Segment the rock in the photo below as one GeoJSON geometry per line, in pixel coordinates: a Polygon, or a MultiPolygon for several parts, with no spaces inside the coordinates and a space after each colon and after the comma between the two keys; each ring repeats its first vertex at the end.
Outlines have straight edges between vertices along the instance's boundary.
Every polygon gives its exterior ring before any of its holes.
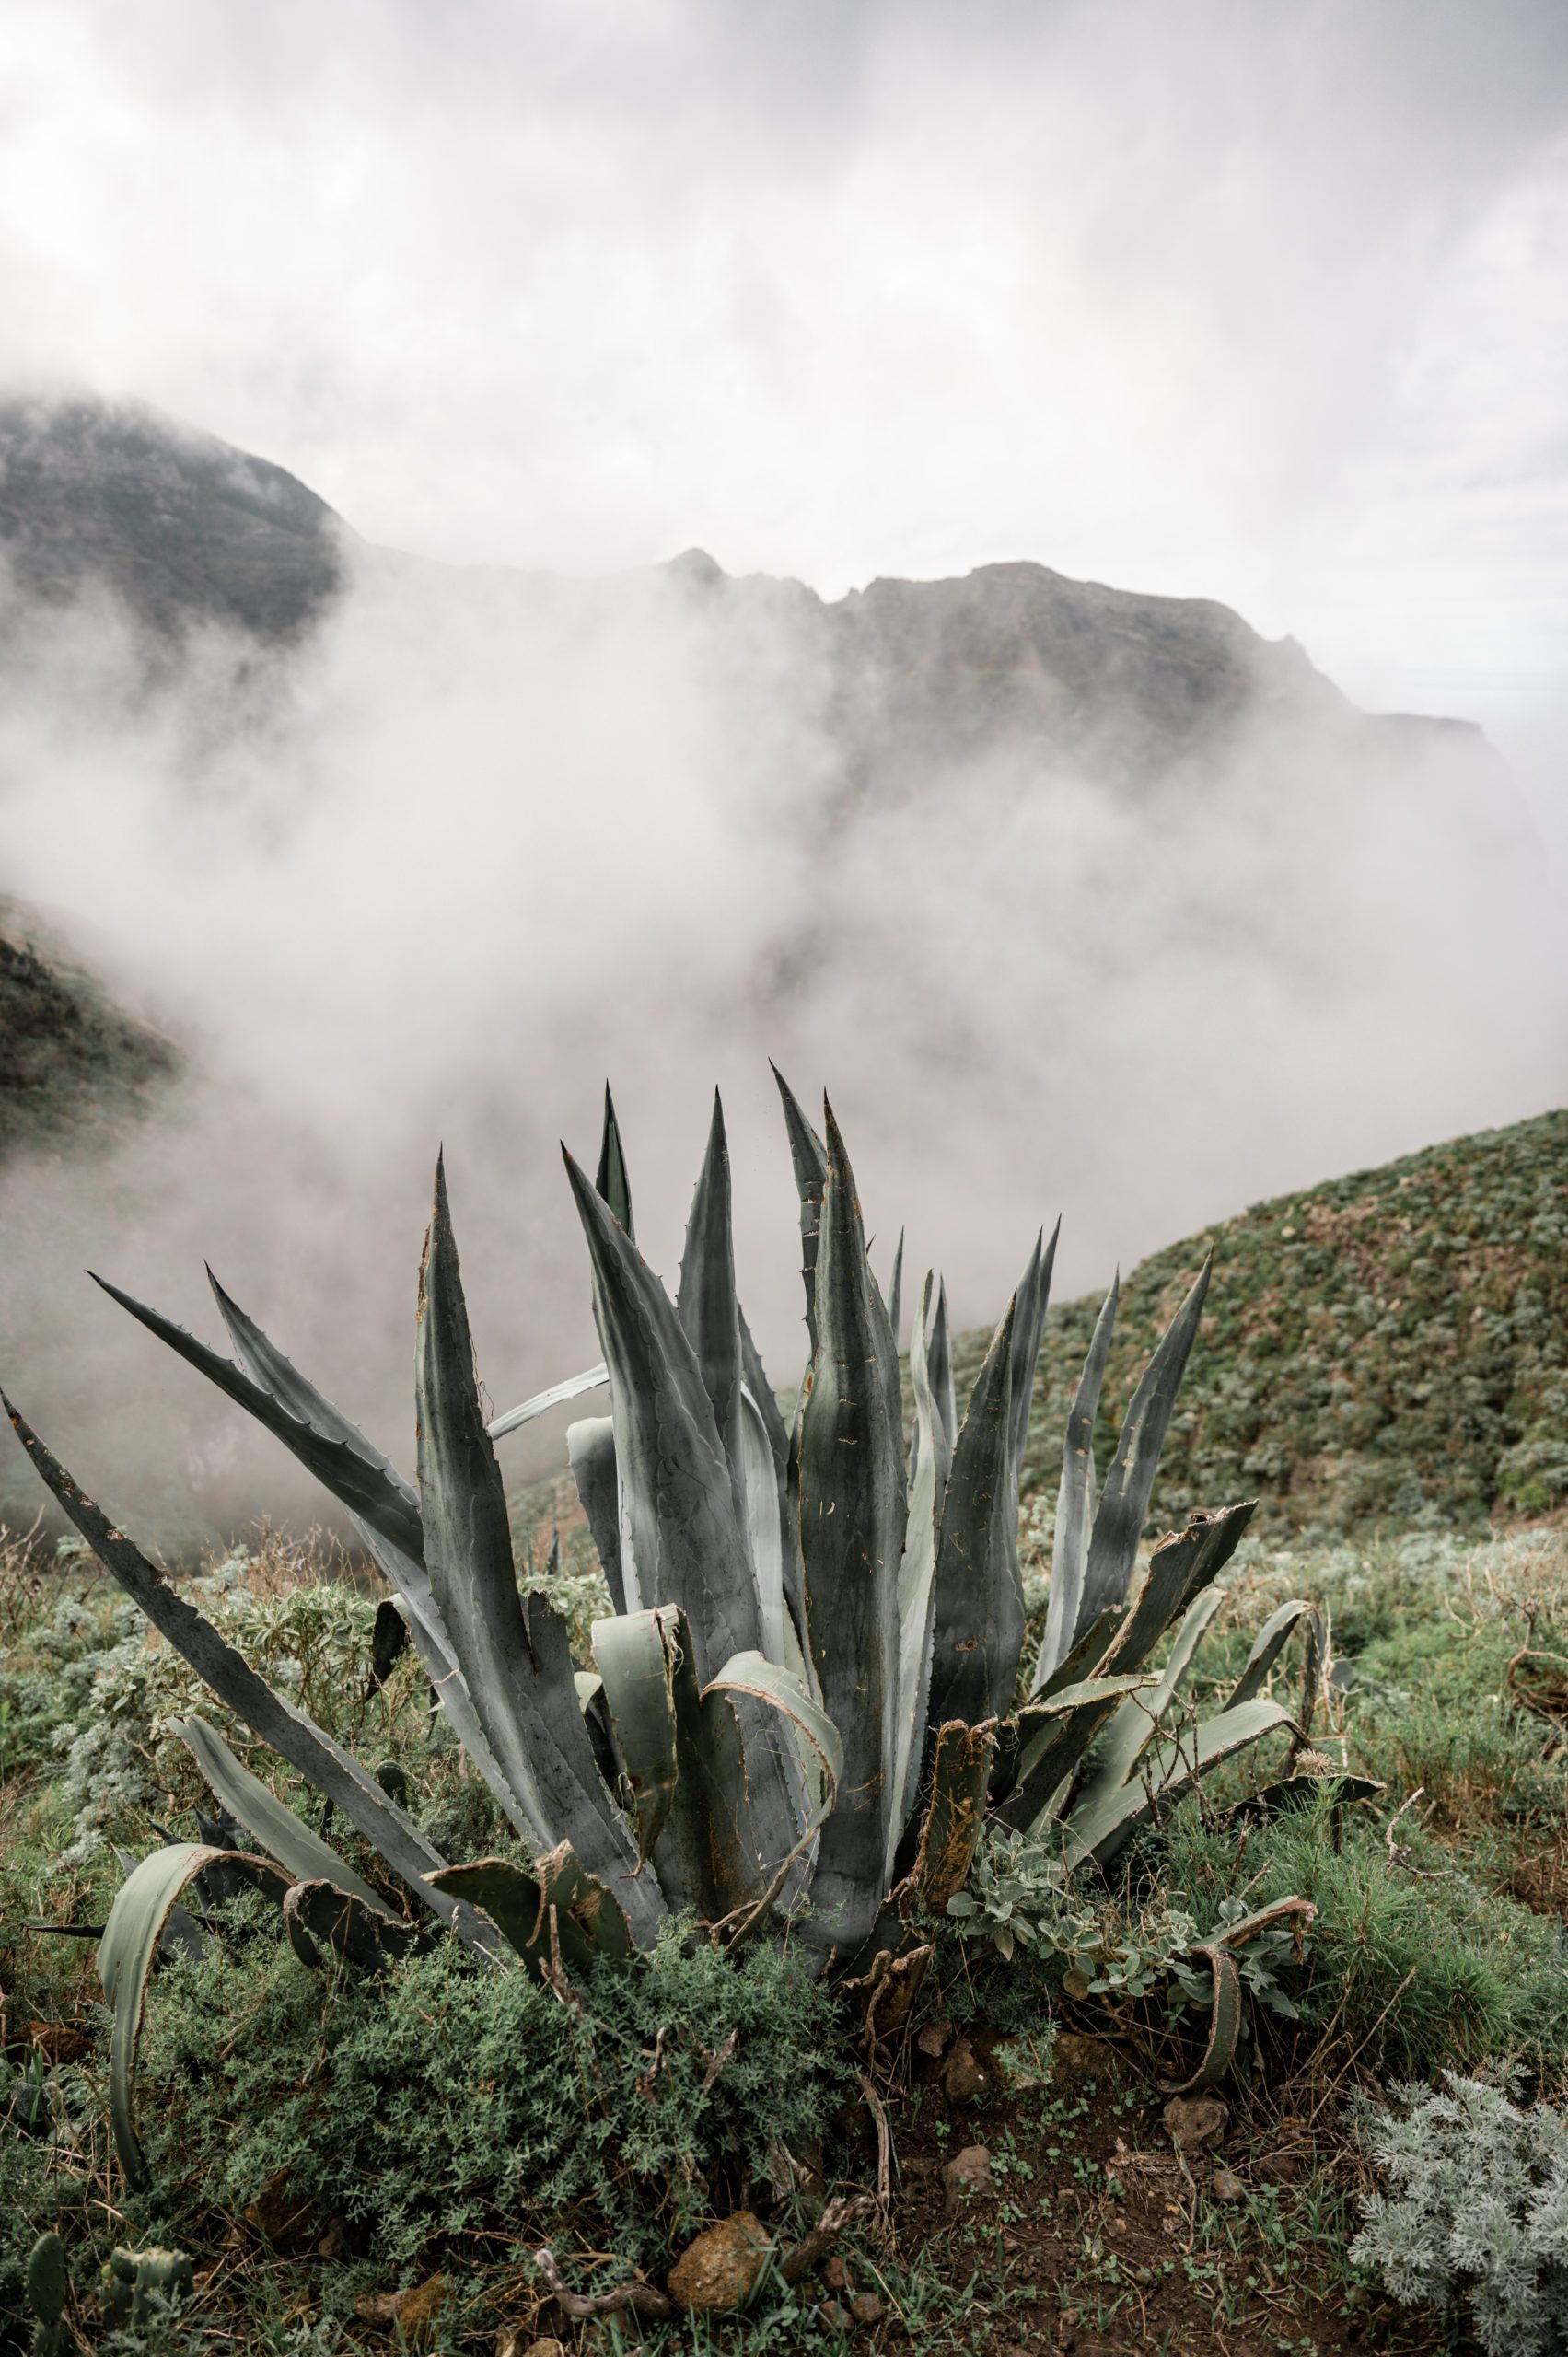
{"type": "Polygon", "coordinates": [[[741,2210],[698,2235],[677,2260],[668,2278],[668,2292],[679,2308],[690,2313],[709,2313],[738,2307],[751,2292],[767,2257],[771,2242],[765,2229],[752,2212],[741,2210]]]}
{"type": "Polygon", "coordinates": [[[1245,2188],[1237,2176],[1228,2168],[1219,2168],[1215,2173],[1212,2181],[1211,2190],[1215,2199],[1224,2202],[1237,2202],[1245,2199],[1245,2188]]]}
{"type": "Polygon", "coordinates": [[[939,2060],[945,2053],[953,2038],[953,2026],[948,2020],[925,2024],[917,2035],[915,2043],[919,2051],[928,2057],[939,2060]]]}
{"type": "Polygon", "coordinates": [[[961,2151],[944,2166],[943,2175],[949,2211],[956,2213],[967,2200],[991,2196],[995,2189],[989,2148],[978,2145],[961,2151]]]}
{"type": "Polygon", "coordinates": [[[388,2329],[396,2328],[403,2340],[411,2346],[421,2346],[445,2301],[446,2277],[440,2271],[424,2282],[397,2293],[364,2294],[355,2303],[355,2315],[364,2322],[388,2329]]]}
{"type": "Polygon", "coordinates": [[[1119,2058],[1114,2049],[1103,2040],[1071,2031],[1063,2031],[1056,2037],[1051,2057],[1051,2076],[1054,2081],[1072,2082],[1087,2077],[1105,2078],[1115,2074],[1119,2068],[1119,2058]]]}
{"type": "Polygon", "coordinates": [[[412,2345],[418,2346],[445,2303],[446,2281],[444,2274],[439,2273],[402,2293],[393,2319],[403,2338],[412,2345]]]}
{"type": "Polygon", "coordinates": [[[1256,2164],[1257,2173],[1267,2181],[1280,2183],[1292,2181],[1307,2174],[1310,2165],[1310,2155],[1306,2148],[1298,2145],[1282,2145],[1262,2154],[1256,2164]]]}
{"type": "Polygon", "coordinates": [[[884,2304],[877,2294],[866,2292],[851,2300],[849,2311],[852,2319],[857,2326],[869,2327],[880,2322],[885,2315],[884,2304]]]}
{"type": "Polygon", "coordinates": [[[819,2276],[825,2289],[832,2293],[845,2290],[847,2279],[844,2262],[841,2255],[834,2254],[824,2258],[819,2268],[819,2276]]]}
{"type": "Polygon", "coordinates": [[[1228,2125],[1228,2107],[1220,2098],[1200,2094],[1192,2096],[1175,2096],[1165,2105],[1163,2116],[1165,2127],[1178,2147],[1184,2153],[1201,2152],[1218,2143],[1228,2125]]]}
{"type": "Polygon", "coordinates": [[[496,2334],[495,2357],[567,2357],[565,2347],[558,2339],[552,2337],[537,2338],[525,2342],[522,2329],[504,2328],[496,2334]]]}
{"type": "Polygon", "coordinates": [[[943,2069],[941,2084],[948,2102],[956,2103],[974,2101],[989,2090],[992,2076],[968,2038],[960,2038],[956,2041],[943,2069]]]}
{"type": "Polygon", "coordinates": [[[89,2051],[92,2041],[87,2033],[75,2026],[32,2020],[29,2025],[27,2035],[31,2044],[53,2065],[75,2061],[89,2051]]]}
{"type": "Polygon", "coordinates": [[[841,2332],[847,2329],[849,2319],[847,2311],[840,2302],[830,2299],[820,2304],[817,2312],[825,2326],[831,2331],[841,2332]]]}

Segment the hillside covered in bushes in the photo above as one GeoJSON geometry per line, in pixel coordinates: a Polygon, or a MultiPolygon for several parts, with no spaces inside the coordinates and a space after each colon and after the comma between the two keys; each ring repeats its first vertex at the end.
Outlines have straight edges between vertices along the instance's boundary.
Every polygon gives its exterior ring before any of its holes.
{"type": "Polygon", "coordinates": [[[113,1144],[133,1120],[150,1110],[181,1069],[182,1056],[173,1043],[119,1006],[93,974],[59,955],[53,944],[38,938],[26,912],[11,900],[0,899],[0,1162],[26,1150],[81,1152],[113,1144]]]}
{"type": "MultiPolygon", "coordinates": [[[[1212,1246],[1215,1266],[1202,1329],[1162,1461],[1152,1527],[1177,1525],[1189,1509],[1258,1495],[1265,1527],[1322,1537],[1369,1525],[1461,1527],[1551,1512],[1568,1499],[1568,1113],[1560,1109],[1502,1130],[1469,1136],[1268,1202],[1155,1254],[1124,1279],[1096,1457],[1103,1473],[1128,1395],[1156,1341],[1212,1246]]],[[[1051,1309],[1041,1355],[1024,1482],[1043,1527],[1053,1510],[1063,1423],[1099,1304],[1089,1296],[1051,1309]]],[[[967,1334],[954,1352],[958,1394],[964,1399],[990,1337],[967,1334]]]]}

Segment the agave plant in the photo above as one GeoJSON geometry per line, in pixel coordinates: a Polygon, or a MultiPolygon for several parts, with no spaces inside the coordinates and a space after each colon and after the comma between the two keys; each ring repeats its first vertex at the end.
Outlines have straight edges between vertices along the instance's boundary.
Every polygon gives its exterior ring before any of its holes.
{"type": "MultiPolygon", "coordinates": [[[[111,1286],[105,1289],[285,1443],[340,1502],[389,1583],[441,1706],[531,1862],[450,1862],[435,1852],[395,1793],[273,1689],[76,1486],[7,1401],[13,1422],[48,1486],[109,1569],[231,1710],[334,1804],[422,1905],[476,1949],[558,1976],[595,1954],[630,1960],[672,1915],[689,1913],[726,1944],[783,1929],[821,1965],[875,1980],[964,1883],[987,1807],[1037,1835],[1054,1828],[1065,1866],[1109,1860],[1157,1800],[1289,1718],[1259,1689],[1307,1605],[1276,1613],[1224,1710],[1189,1735],[1161,1733],[1251,1505],[1195,1516],[1133,1575],[1156,1466],[1209,1283],[1205,1266],[1137,1385],[1104,1486],[1096,1487],[1093,1438],[1118,1295],[1107,1296],[1067,1424],[1047,1625],[1026,1701],[1016,1709],[1025,1615],[1016,1542],[1020,1475],[1056,1240],[1040,1233],[958,1422],[943,1291],[927,1277],[908,1352],[912,1412],[907,1435],[898,1341],[900,1246],[886,1295],[873,1275],[852,1168],[830,1109],[820,1137],[780,1078],[800,1207],[809,1364],[787,1427],[736,1297],[728,1150],[716,1100],[674,1298],[637,1252],[624,1151],[609,1097],[597,1181],[565,1157],[588,1251],[603,1364],[489,1422],[481,1398],[442,1167],[420,1270],[416,1341],[417,1488],[316,1389],[213,1280],[232,1359],[111,1286]],[[564,1626],[544,1595],[520,1593],[495,1443],[551,1405],[608,1383],[610,1413],[570,1427],[568,1455],[615,1610],[593,1626],[591,1668],[573,1663],[564,1626]],[[1176,1640],[1157,1676],[1146,1665],[1173,1624],[1176,1640]]],[[[238,1761],[215,1731],[193,1717],[180,1729],[221,1804],[257,1845],[243,1872],[264,1886],[268,1859],[283,1869],[296,1944],[377,1955],[399,1929],[385,1900],[238,1761]]],[[[219,1854],[191,1844],[184,1866],[157,1853],[125,1980],[136,1991],[180,1888],[219,1854]]]]}

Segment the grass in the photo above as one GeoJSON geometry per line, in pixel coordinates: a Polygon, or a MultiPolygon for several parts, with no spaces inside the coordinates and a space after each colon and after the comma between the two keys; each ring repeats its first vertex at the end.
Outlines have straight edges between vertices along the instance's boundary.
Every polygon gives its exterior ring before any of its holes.
{"type": "MultiPolygon", "coordinates": [[[[1317,1597],[1331,1623],[1334,1669],[1313,1734],[1326,1759],[1387,1786],[1372,1805],[1245,1828],[1224,1812],[1277,1763],[1255,1759],[1169,1812],[1113,1887],[1083,1898],[1109,1943],[1186,1911],[1202,1930],[1225,1898],[1301,1894],[1320,1910],[1302,1963],[1283,1973],[1295,2019],[1252,2008],[1251,2077],[1234,2087],[1225,2161],[1241,2190],[1221,2201],[1210,2163],[1178,2171],[1161,2128],[1158,2078],[1190,2067],[1202,2039],[1161,1980],[1143,1998],[1070,1997],[1056,1968],[1009,1971],[945,1931],[912,2032],[946,2019],[968,2038],[1060,2028],[1059,2059],[1095,2040],[1093,2084],[1060,2061],[1037,2088],[989,2084],[979,2105],[949,2096],[921,2054],[880,2059],[897,2179],[891,2235],[847,2244],[848,2289],[879,2298],[885,2317],[870,2333],[833,2319],[822,2283],[765,2281],[744,2318],[600,2328],[600,2350],[910,2348],[977,2356],[1073,2332],[1087,2346],[1217,2350],[1214,2333],[1329,2351],[1374,2328],[1393,2348],[1408,2327],[1346,2257],[1367,2175],[1342,2124],[1352,2086],[1522,2061],[1537,2091],[1562,2096],[1568,2042],[1555,1883],[1526,1868],[1562,1856],[1563,1725],[1520,1705],[1509,1673],[1520,1653],[1568,1655],[1568,1537],[1549,1527],[1477,1541],[1423,1529],[1359,1546],[1253,1543],[1236,1565],[1201,1662],[1211,1696],[1237,1672],[1260,1620],[1289,1594],[1317,1597]],[[941,2164],[976,2141],[993,2151],[996,2198],[949,2216],[941,2164]],[[1283,2133],[1303,2141],[1305,2173],[1275,2183],[1264,2164],[1283,2133]]],[[[819,2147],[830,2177],[875,2184],[876,2138],[842,2083],[865,2067],[852,2020],[768,1951],[744,1974],[672,1942],[654,1972],[584,1991],[580,2017],[519,1977],[498,1993],[440,1950],[377,1984],[315,1981],[268,1929],[160,1972],[147,2012],[145,2132],[158,2172],[156,2200],[125,2197],[103,2128],[103,2029],[90,1944],[27,1931],[27,1920],[101,1922],[127,1852],[188,1828],[199,1784],[166,1722],[195,1698],[185,1668],[78,1556],[0,1547],[0,1972],[8,2062],[46,2054],[54,2142],[0,2129],[0,2314],[14,2301],[28,2235],[56,2223],[73,2249],[79,2317],[91,2321],[87,2282],[110,2242],[171,2236],[198,2258],[197,2302],[146,2354],[185,2357],[221,2332],[239,2350],[343,2350],[366,2335],[354,2301],[443,2271],[450,2287],[429,2347],[488,2351],[502,2326],[551,2327],[528,2253],[546,2239],[585,2288],[636,2263],[656,2273],[702,2219],[749,2201],[787,2238],[795,2212],[768,2189],[771,2146],[819,2147]],[[306,2248],[273,2234],[280,2188],[311,2222],[306,2248]],[[704,2088],[731,2029],[738,2046],[704,2088]]],[[[368,1758],[400,1760],[420,1820],[464,1855],[506,1845],[487,1798],[430,1713],[412,1659],[370,1691],[374,1591],[343,1557],[268,1532],[203,1572],[208,1608],[251,1657],[368,1758]]],[[[229,1728],[254,1765],[299,1801],[286,1770],[229,1728]]],[[[1446,2316],[1411,2323],[1411,2347],[1446,2345],[1446,2316]]]]}

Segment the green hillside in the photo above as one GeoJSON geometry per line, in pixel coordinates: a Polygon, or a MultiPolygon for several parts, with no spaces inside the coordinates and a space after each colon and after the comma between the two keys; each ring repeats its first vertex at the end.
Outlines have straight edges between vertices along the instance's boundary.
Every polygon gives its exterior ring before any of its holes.
{"type": "Polygon", "coordinates": [[[179,1074],[182,1060],[172,1043],[118,1007],[90,973],[49,953],[29,932],[15,903],[0,900],[0,1162],[23,1150],[79,1150],[112,1142],[179,1074]]]}
{"type": "MultiPolygon", "coordinates": [[[[1256,1495],[1273,1531],[1330,1536],[1380,1523],[1439,1527],[1547,1512],[1568,1502],[1568,1111],[1560,1110],[1495,1132],[1476,1134],[1264,1204],[1149,1258],[1124,1281],[1098,1455],[1102,1469],[1133,1380],[1211,1244],[1216,1259],[1206,1314],[1166,1450],[1153,1510],[1158,1527],[1177,1523],[1190,1508],[1256,1495]]],[[[1026,1480],[1044,1526],[1054,1502],[1063,1422],[1099,1303],[1087,1297],[1051,1311],[1041,1356],[1026,1480]]],[[[989,1337],[969,1334],[954,1352],[961,1403],[989,1337]]]]}

